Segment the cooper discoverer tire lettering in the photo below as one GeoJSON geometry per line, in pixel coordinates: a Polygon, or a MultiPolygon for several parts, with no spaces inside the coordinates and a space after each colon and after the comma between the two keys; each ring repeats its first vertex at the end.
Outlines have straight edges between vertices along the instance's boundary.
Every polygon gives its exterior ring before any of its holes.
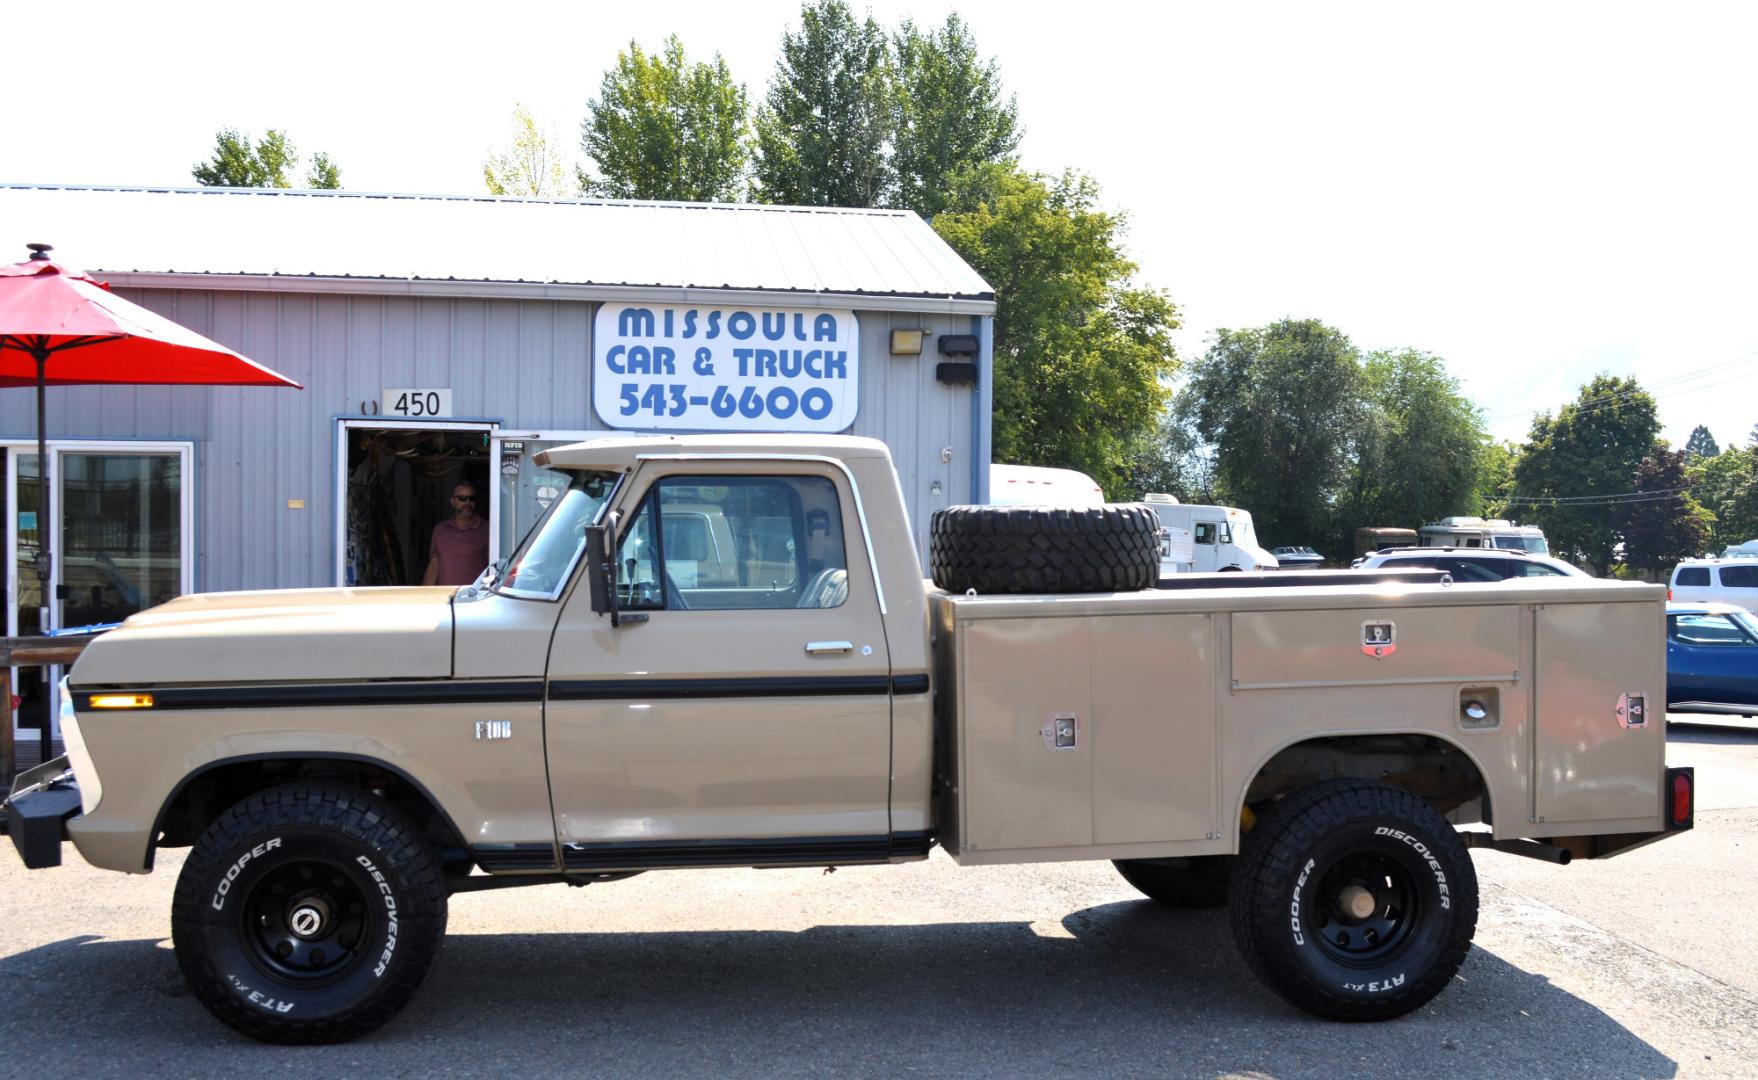
{"type": "Polygon", "coordinates": [[[387,1022],[408,1002],[426,975],[445,929],[447,895],[438,858],[413,825],[395,808],[367,793],[345,787],[301,783],[274,788],[252,796],[223,813],[196,841],[179,877],[171,915],[178,966],[198,999],[223,1022],[257,1039],[281,1043],[326,1043],[353,1039],[387,1022]]]}
{"type": "Polygon", "coordinates": [[[1150,507],[1140,504],[1108,504],[1102,507],[1082,508],[1018,506],[951,506],[935,511],[930,523],[930,568],[935,585],[950,592],[1009,593],[1055,593],[1136,591],[1153,588],[1159,573],[1159,519],[1150,507]]]}
{"type": "Polygon", "coordinates": [[[1321,782],[1299,790],[1266,809],[1245,839],[1229,888],[1233,937],[1250,968],[1266,985],[1294,1005],[1324,1018],[1369,1022],[1403,1015],[1430,1000],[1453,979],[1470,947],[1478,910],[1477,882],[1469,853],[1455,829],[1425,801],[1406,791],[1383,784],[1347,779],[1321,782]]]}

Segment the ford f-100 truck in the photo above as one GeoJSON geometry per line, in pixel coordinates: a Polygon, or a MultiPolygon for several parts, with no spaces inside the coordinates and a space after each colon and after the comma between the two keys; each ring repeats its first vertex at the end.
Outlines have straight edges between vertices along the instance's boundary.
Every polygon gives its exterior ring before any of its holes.
{"type": "Polygon", "coordinates": [[[1325,1017],[1357,1021],[1402,1015],[1441,991],[1461,965],[1474,931],[1478,891],[1468,847],[1493,846],[1559,862],[1610,855],[1690,826],[1691,775],[1664,762],[1663,588],[1561,577],[1493,587],[1358,576],[1184,575],[1157,589],[1158,524],[1149,508],[946,508],[932,522],[932,583],[924,583],[899,481],[884,444],[854,437],[606,437],[540,455],[573,479],[509,560],[468,588],[335,589],[190,595],[141,613],[90,643],[63,683],[60,713],[68,754],[18,778],[3,818],[28,867],[59,864],[64,837],[94,867],[148,873],[160,848],[188,847],[171,911],[176,960],[196,995],[223,1021],[262,1040],[305,1042],[346,1040],[389,1020],[417,990],[443,937],[449,894],[522,884],[607,882],[649,870],[904,863],[938,846],[959,864],[1108,859],[1145,895],[1171,905],[1229,905],[1236,942],[1259,977],[1291,1003],[1325,1017]]]}

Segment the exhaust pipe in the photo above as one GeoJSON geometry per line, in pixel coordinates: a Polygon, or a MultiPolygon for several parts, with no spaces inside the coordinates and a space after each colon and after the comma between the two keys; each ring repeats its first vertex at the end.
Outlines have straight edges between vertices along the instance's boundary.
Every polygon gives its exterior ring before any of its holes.
{"type": "Polygon", "coordinates": [[[1506,853],[1548,862],[1559,865],[1568,865],[1574,856],[1569,849],[1537,841],[1525,839],[1496,840],[1491,833],[1480,831],[1468,831],[1462,833],[1468,848],[1488,848],[1506,853]]]}

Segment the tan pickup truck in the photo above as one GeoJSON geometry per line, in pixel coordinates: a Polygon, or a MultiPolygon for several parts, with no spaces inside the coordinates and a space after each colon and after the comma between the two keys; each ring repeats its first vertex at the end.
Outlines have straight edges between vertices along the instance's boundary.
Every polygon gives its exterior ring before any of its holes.
{"type": "Polygon", "coordinates": [[[1665,767],[1662,588],[1568,578],[1490,586],[1386,575],[1188,575],[1157,589],[1158,529],[1150,509],[949,508],[934,518],[933,583],[925,587],[897,476],[884,445],[857,437],[611,437],[542,454],[574,479],[504,568],[469,587],[282,591],[188,596],[137,615],[87,648],[62,688],[67,756],[19,778],[3,818],[27,866],[58,865],[64,837],[95,867],[147,873],[159,847],[189,847],[171,913],[177,959],[194,992],[223,1021],[258,1038],[290,1042],[346,1040],[389,1020],[416,990],[441,943],[450,893],[515,885],[604,882],[655,869],[896,863],[925,859],[936,844],[959,864],[1108,859],[1144,894],[1171,905],[1230,905],[1235,936],[1251,968],[1288,1001],[1322,1016],[1353,1020],[1399,1016],[1439,993],[1459,968],[1474,932],[1478,892],[1468,847],[1494,846],[1556,861],[1607,855],[1690,826],[1691,774],[1665,767]]]}

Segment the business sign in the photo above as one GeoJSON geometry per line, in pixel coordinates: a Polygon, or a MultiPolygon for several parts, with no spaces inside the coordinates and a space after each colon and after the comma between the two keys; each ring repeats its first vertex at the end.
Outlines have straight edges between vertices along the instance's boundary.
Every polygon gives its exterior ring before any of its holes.
{"type": "Polygon", "coordinates": [[[851,426],[858,411],[859,343],[853,311],[772,308],[676,307],[604,303],[597,310],[594,332],[593,398],[596,415],[612,428],[649,430],[839,432],[851,426]]]}

